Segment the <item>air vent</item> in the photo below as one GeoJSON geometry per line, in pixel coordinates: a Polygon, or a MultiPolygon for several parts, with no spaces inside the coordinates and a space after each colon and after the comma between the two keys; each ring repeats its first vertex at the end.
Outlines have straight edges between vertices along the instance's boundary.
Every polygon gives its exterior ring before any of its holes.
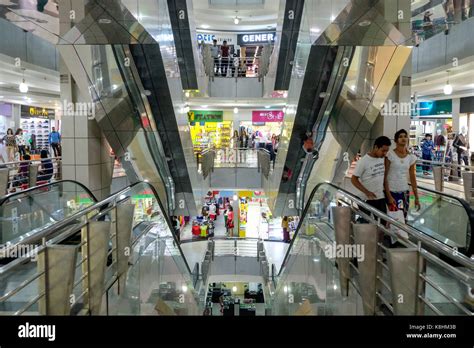
{"type": "Polygon", "coordinates": [[[241,7],[246,8],[251,7],[255,8],[256,7],[264,7],[265,1],[266,0],[209,0],[209,7],[230,7],[234,8],[237,7],[241,7]]]}
{"type": "Polygon", "coordinates": [[[411,77],[409,76],[402,76],[402,86],[411,86],[411,77]]]}
{"type": "Polygon", "coordinates": [[[68,84],[70,80],[69,79],[69,74],[61,74],[60,77],[60,83],[63,84],[68,84]]]}

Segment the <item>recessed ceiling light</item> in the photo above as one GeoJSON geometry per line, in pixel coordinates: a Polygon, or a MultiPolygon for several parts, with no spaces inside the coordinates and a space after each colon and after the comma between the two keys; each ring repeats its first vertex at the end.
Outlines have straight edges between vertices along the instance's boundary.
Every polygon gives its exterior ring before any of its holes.
{"type": "Polygon", "coordinates": [[[335,20],[336,17],[332,15],[331,16],[330,18],[331,22],[335,20]]]}
{"type": "Polygon", "coordinates": [[[98,20],[98,23],[103,24],[110,24],[111,22],[111,20],[107,18],[102,18],[98,20]]]}
{"type": "Polygon", "coordinates": [[[209,29],[210,27],[211,26],[207,24],[203,24],[202,26],[201,24],[201,28],[205,29],[209,29]]]}
{"type": "Polygon", "coordinates": [[[238,114],[239,110],[237,107],[235,108],[234,108],[233,112],[235,113],[233,114],[238,114]]]}
{"type": "Polygon", "coordinates": [[[311,27],[310,32],[314,33],[318,33],[322,30],[316,27],[313,28],[312,29],[311,27]]]}
{"type": "Polygon", "coordinates": [[[234,24],[238,25],[240,22],[240,18],[239,17],[235,17],[234,20],[234,24]]]}
{"type": "Polygon", "coordinates": [[[364,20],[358,23],[359,26],[364,27],[371,25],[372,22],[369,20],[364,20]]]}
{"type": "Polygon", "coordinates": [[[265,106],[266,109],[270,109],[272,107],[270,106],[265,106]]]}
{"type": "Polygon", "coordinates": [[[208,105],[202,105],[202,108],[208,108],[208,105]]]}

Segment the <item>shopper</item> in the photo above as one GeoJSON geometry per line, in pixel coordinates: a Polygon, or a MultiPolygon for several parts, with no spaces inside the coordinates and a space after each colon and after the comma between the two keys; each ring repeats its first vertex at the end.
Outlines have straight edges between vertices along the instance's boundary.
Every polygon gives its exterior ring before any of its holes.
{"type": "Polygon", "coordinates": [[[15,139],[17,147],[19,154],[19,159],[22,160],[26,154],[26,142],[23,135],[23,131],[20,127],[16,132],[15,135],[15,139]]]}
{"type": "Polygon", "coordinates": [[[52,148],[53,148],[55,158],[56,157],[61,157],[61,137],[60,133],[55,130],[55,127],[52,127],[52,131],[49,135],[49,143],[52,148]]]}
{"type": "Polygon", "coordinates": [[[226,228],[227,226],[227,232],[229,236],[233,236],[234,222],[234,214],[232,206],[229,206],[227,213],[227,222],[226,228]]]}
{"type": "Polygon", "coordinates": [[[211,221],[215,221],[216,217],[216,210],[217,212],[216,204],[212,203],[209,206],[209,218],[211,221]]]}
{"type": "Polygon", "coordinates": [[[364,156],[357,162],[351,181],[352,183],[361,193],[360,197],[368,204],[383,213],[387,213],[387,210],[384,193],[385,159],[391,145],[391,141],[387,136],[382,136],[377,138],[371,151],[364,156]]]}
{"type": "Polygon", "coordinates": [[[175,234],[178,242],[180,243],[180,224],[179,220],[177,216],[173,216],[172,219],[172,223],[175,234]]]}
{"type": "MultiPolygon", "coordinates": [[[[457,161],[460,166],[464,163],[467,167],[469,164],[469,160],[468,156],[469,152],[469,144],[467,136],[467,131],[465,127],[462,127],[461,133],[459,133],[456,137],[453,142],[453,146],[456,150],[457,156],[457,161]]],[[[461,167],[458,167],[458,176],[461,177],[461,167]]]]}
{"type": "MultiPolygon", "coordinates": [[[[422,157],[423,161],[432,161],[432,159],[434,148],[434,143],[433,143],[431,134],[427,133],[426,133],[425,137],[421,143],[422,155],[422,157]]],[[[428,175],[428,173],[430,169],[430,164],[425,162],[423,162],[423,173],[424,175],[428,175]]]]}
{"type": "Polygon", "coordinates": [[[28,176],[29,171],[29,167],[31,158],[28,154],[25,153],[23,157],[23,161],[20,163],[19,168],[17,173],[14,177],[13,184],[14,187],[19,187],[24,184],[27,184],[29,175],[28,176]]]}
{"type": "Polygon", "coordinates": [[[245,163],[247,160],[247,153],[246,151],[248,147],[249,138],[246,131],[244,130],[243,129],[239,138],[239,143],[240,148],[239,150],[240,162],[245,163]]]}
{"type": "Polygon", "coordinates": [[[47,150],[41,150],[40,156],[41,158],[41,168],[39,172],[38,173],[37,181],[48,181],[52,179],[54,169],[53,168],[53,164],[50,158],[48,158],[48,154],[47,150]]]}
{"type": "Polygon", "coordinates": [[[287,243],[291,242],[290,241],[289,228],[288,217],[286,216],[284,216],[282,220],[282,222],[281,226],[283,230],[283,241],[287,243]]]}
{"type": "Polygon", "coordinates": [[[2,141],[6,148],[7,156],[7,161],[10,162],[14,162],[15,160],[15,156],[16,138],[11,128],[7,129],[7,133],[4,137],[2,141]]]}
{"type": "Polygon", "coordinates": [[[218,76],[219,74],[219,48],[217,45],[217,40],[215,39],[213,40],[213,44],[210,48],[211,56],[213,58],[214,64],[215,76],[218,76]]]}
{"type": "Polygon", "coordinates": [[[226,77],[227,76],[228,68],[230,60],[230,48],[227,44],[227,41],[223,41],[223,44],[220,49],[221,51],[221,73],[223,77],[226,77]]]}
{"type": "Polygon", "coordinates": [[[415,198],[415,205],[419,210],[420,206],[416,178],[416,164],[417,158],[414,154],[410,154],[407,147],[409,140],[408,133],[404,128],[395,133],[394,137],[396,148],[389,151],[385,163],[385,192],[388,205],[403,211],[405,219],[407,218],[409,206],[410,189],[407,178],[409,178],[415,198]]]}

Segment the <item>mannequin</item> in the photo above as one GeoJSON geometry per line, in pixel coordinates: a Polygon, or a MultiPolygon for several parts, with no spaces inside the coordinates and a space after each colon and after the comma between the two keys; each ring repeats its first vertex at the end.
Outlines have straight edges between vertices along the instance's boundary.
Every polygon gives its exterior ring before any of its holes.
{"type": "MultiPolygon", "coordinates": [[[[467,134],[467,129],[464,125],[461,129],[461,133],[457,135],[453,143],[453,147],[456,149],[458,156],[458,164],[462,164],[463,160],[465,165],[469,165],[469,161],[468,157],[469,153],[469,144],[467,134]]],[[[461,172],[459,168],[458,171],[458,176],[461,177],[461,172]]]]}
{"type": "Polygon", "coordinates": [[[446,144],[446,140],[444,136],[442,133],[441,129],[439,129],[435,132],[438,134],[434,137],[434,142],[435,146],[445,146],[446,144]]]}

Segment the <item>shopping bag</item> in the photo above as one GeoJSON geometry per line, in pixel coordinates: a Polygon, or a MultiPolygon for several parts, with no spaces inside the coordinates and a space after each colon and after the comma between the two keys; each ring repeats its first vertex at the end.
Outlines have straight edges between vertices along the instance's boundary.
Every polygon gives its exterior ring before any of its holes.
{"type": "MultiPolygon", "coordinates": [[[[389,207],[389,211],[387,213],[390,217],[398,222],[403,223],[405,223],[405,219],[404,215],[403,210],[398,210],[395,206],[391,207],[389,207]]],[[[394,233],[404,239],[408,239],[408,234],[404,231],[397,227],[393,225],[390,225],[390,231],[394,233]]],[[[392,244],[396,242],[395,238],[391,237],[392,243],[392,244]]]]}

